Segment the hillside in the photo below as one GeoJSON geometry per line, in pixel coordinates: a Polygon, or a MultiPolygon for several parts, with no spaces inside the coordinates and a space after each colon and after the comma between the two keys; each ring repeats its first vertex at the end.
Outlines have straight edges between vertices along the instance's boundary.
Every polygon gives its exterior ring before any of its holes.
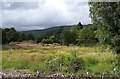
{"type": "Polygon", "coordinates": [[[39,30],[34,30],[24,31],[20,31],[23,33],[27,35],[31,33],[36,37],[42,37],[46,35],[46,34],[49,35],[56,34],[59,30],[63,29],[61,30],[66,29],[67,29],[73,26],[74,25],[69,25],[71,26],[58,26],[45,29],[39,30]]]}
{"type": "MultiPolygon", "coordinates": [[[[67,26],[63,25],[65,26],[58,26],[45,29],[39,30],[34,30],[24,31],[20,31],[23,33],[27,35],[31,33],[33,34],[35,38],[42,37],[44,37],[46,34],[49,35],[57,34],[58,32],[58,31],[70,28],[75,25],[65,25],[67,26]]],[[[87,24],[89,25],[83,25],[83,27],[85,27],[90,25],[92,24],[87,24]]]]}

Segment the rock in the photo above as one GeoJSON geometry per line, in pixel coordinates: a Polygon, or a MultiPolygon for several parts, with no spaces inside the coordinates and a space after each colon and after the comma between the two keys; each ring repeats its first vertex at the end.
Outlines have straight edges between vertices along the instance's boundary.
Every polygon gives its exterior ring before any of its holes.
{"type": "Polygon", "coordinates": [[[45,77],[64,77],[64,74],[59,73],[55,73],[57,74],[48,75],[45,77]]]}

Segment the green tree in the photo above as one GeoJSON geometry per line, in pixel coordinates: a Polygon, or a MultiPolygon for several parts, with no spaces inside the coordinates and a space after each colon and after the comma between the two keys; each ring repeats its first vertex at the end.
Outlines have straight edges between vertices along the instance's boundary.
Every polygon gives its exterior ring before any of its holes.
{"type": "Polygon", "coordinates": [[[97,41],[95,37],[95,34],[93,29],[89,26],[87,27],[85,27],[79,31],[78,39],[77,39],[79,44],[83,44],[86,45],[91,44],[95,44],[97,41]]]}
{"type": "Polygon", "coordinates": [[[28,33],[27,40],[34,40],[35,39],[32,33],[30,33],[29,35],[28,33]]]}
{"type": "Polygon", "coordinates": [[[9,43],[13,41],[13,42],[26,40],[26,35],[22,33],[16,31],[14,27],[10,28],[8,28],[2,29],[2,44],[4,44],[9,43]]]}
{"type": "Polygon", "coordinates": [[[54,34],[53,34],[55,37],[55,42],[57,43],[61,43],[62,42],[60,36],[64,28],[65,27],[61,26],[57,29],[59,30],[54,34]]]}
{"type": "Polygon", "coordinates": [[[16,31],[14,27],[10,27],[12,28],[5,28],[4,30],[6,34],[7,38],[6,41],[7,39],[9,44],[11,41],[15,41],[14,42],[18,40],[19,36],[18,32],[16,31]]]}
{"type": "Polygon", "coordinates": [[[120,53],[120,2],[97,2],[93,3],[95,2],[91,2],[89,3],[90,7],[90,14],[94,25],[97,26],[97,35],[96,35],[100,42],[100,43],[104,44],[108,44],[109,45],[118,53],[120,53]]]}
{"type": "Polygon", "coordinates": [[[9,42],[14,41],[14,42],[18,41],[19,37],[19,33],[16,31],[14,27],[12,27],[8,30],[7,34],[9,39],[9,42]]]}
{"type": "Polygon", "coordinates": [[[4,29],[2,29],[2,44],[4,44],[8,43],[8,37],[4,29]]]}
{"type": "Polygon", "coordinates": [[[19,33],[18,32],[14,32],[10,34],[12,35],[9,36],[9,42],[13,41],[14,42],[18,41],[19,37],[19,33]]]}
{"type": "Polygon", "coordinates": [[[43,38],[41,37],[39,37],[35,39],[35,43],[40,43],[41,42],[43,38]]]}
{"type": "Polygon", "coordinates": [[[55,35],[54,37],[53,35],[49,37],[49,41],[50,43],[54,43],[56,38],[55,39],[55,35]]]}
{"type": "Polygon", "coordinates": [[[16,32],[15,28],[11,27],[10,29],[8,28],[2,29],[2,42],[3,44],[8,43],[12,41],[14,41],[14,42],[18,40],[19,35],[18,32],[16,32]]]}
{"type": "Polygon", "coordinates": [[[20,42],[24,40],[26,40],[26,35],[23,33],[19,33],[19,36],[18,41],[20,41],[20,42]]]}
{"type": "Polygon", "coordinates": [[[50,36],[50,37],[46,39],[42,39],[41,43],[42,42],[43,43],[52,44],[56,42],[56,39],[54,35],[50,36]]]}
{"type": "Polygon", "coordinates": [[[71,44],[75,44],[76,42],[76,35],[73,33],[75,32],[73,32],[69,29],[65,30],[61,33],[61,36],[62,44],[67,45],[71,44]]]}
{"type": "Polygon", "coordinates": [[[78,30],[79,30],[83,28],[83,26],[80,21],[77,25],[78,26],[78,30]]]}
{"type": "Polygon", "coordinates": [[[73,26],[73,27],[70,28],[72,32],[73,32],[77,35],[79,31],[83,28],[83,26],[80,21],[78,24],[73,26]]]}

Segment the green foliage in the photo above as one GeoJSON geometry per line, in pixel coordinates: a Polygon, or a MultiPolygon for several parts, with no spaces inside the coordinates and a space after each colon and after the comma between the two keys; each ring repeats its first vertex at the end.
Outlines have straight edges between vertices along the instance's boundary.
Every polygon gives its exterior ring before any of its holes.
{"type": "Polygon", "coordinates": [[[41,37],[39,37],[35,39],[35,43],[39,43],[44,39],[41,37]]]}
{"type": "Polygon", "coordinates": [[[67,45],[71,44],[75,44],[76,42],[76,36],[74,32],[73,32],[69,29],[65,30],[61,33],[62,44],[67,45]]]}
{"type": "Polygon", "coordinates": [[[83,26],[80,21],[78,24],[73,26],[73,27],[70,28],[72,32],[74,32],[76,35],[83,27],[83,26]]]}
{"type": "Polygon", "coordinates": [[[56,42],[56,40],[55,36],[51,35],[53,36],[51,36],[47,39],[42,39],[42,41],[40,42],[48,44],[52,44],[56,42]]]}
{"type": "Polygon", "coordinates": [[[95,3],[91,2],[89,3],[90,7],[90,14],[93,21],[93,23],[96,27],[97,25],[97,38],[99,39],[100,43],[105,44],[111,45],[111,46],[115,52],[120,53],[120,44],[118,44],[120,40],[120,16],[119,18],[120,14],[120,2],[112,2],[114,3],[110,2],[97,2],[95,3]]]}
{"type": "Polygon", "coordinates": [[[8,28],[2,29],[2,44],[4,44],[12,42],[18,42],[16,41],[20,42],[24,40],[34,40],[34,38],[33,34],[29,34],[27,37],[24,33],[18,32],[14,29],[16,28],[11,27],[13,28],[8,28]]]}
{"type": "Polygon", "coordinates": [[[83,27],[83,25],[79,22],[78,24],[73,26],[69,29],[64,30],[62,31],[61,36],[62,44],[66,45],[73,44],[73,45],[77,44],[77,37],[79,32],[83,27]]]}
{"type": "Polygon", "coordinates": [[[80,27],[78,28],[79,30],[83,28],[83,25],[81,23],[82,22],[80,22],[76,25],[80,27]]]}
{"type": "Polygon", "coordinates": [[[28,47],[28,49],[26,46],[26,49],[20,48],[18,49],[17,47],[16,49],[10,48],[6,50],[3,50],[2,57],[2,66],[3,70],[10,69],[18,69],[22,70],[23,69],[28,70],[32,72],[36,73],[36,71],[38,71],[43,74],[46,75],[58,73],[61,73],[65,75],[70,75],[72,74],[76,76],[88,76],[88,75],[92,76],[97,76],[97,77],[102,75],[109,76],[118,76],[119,74],[118,69],[119,71],[119,63],[120,57],[113,53],[109,51],[107,51],[99,52],[99,48],[95,47],[75,47],[70,47],[64,48],[59,46],[51,47],[50,46],[44,47],[45,46],[38,48],[34,48],[32,49],[28,47]]]}
{"type": "Polygon", "coordinates": [[[12,32],[10,36],[9,37],[9,42],[14,41],[12,42],[18,41],[19,35],[19,33],[15,32],[13,34],[12,32]]]}
{"type": "MultiPolygon", "coordinates": [[[[80,30],[84,29],[84,27],[91,27],[92,29],[92,25],[85,25],[83,26],[80,21],[78,24],[71,26],[63,26],[50,28],[42,30],[35,30],[26,32],[22,32],[27,35],[31,33],[34,35],[35,39],[35,43],[45,43],[49,44],[50,42],[50,44],[54,43],[58,43],[62,45],[76,45],[80,43],[80,41],[78,39],[80,32],[79,34],[80,30]],[[54,40],[53,38],[51,40],[51,36],[52,37],[54,36],[54,40]]],[[[86,43],[87,42],[83,42],[87,45],[88,43],[89,42],[86,43]]],[[[94,40],[95,41],[94,39],[93,41],[90,41],[92,44],[94,40]]],[[[85,31],[87,32],[88,31],[92,31],[90,30],[85,31]]],[[[84,33],[83,34],[82,32],[83,36],[85,36],[84,33]]],[[[93,31],[94,30],[93,28],[92,32],[93,31]]],[[[88,32],[90,33],[92,33],[90,32],[88,32]]]]}
{"type": "MultiPolygon", "coordinates": [[[[35,34],[38,33],[42,33],[43,30],[39,30],[41,31],[40,32],[36,30],[35,32],[31,31],[29,31],[29,33],[22,32],[18,32],[14,29],[16,28],[8,28],[2,29],[2,31],[4,35],[2,35],[3,37],[3,41],[4,45],[6,43],[14,42],[18,41],[21,42],[25,40],[31,41],[30,40],[34,42],[35,43],[41,43],[50,44],[57,43],[63,45],[73,45],[71,46],[76,45],[81,42],[78,40],[79,35],[80,35],[80,30],[85,29],[81,23],[79,22],[77,25],[64,27],[65,26],[61,26],[57,28],[54,27],[54,30],[53,28],[45,29],[45,31],[44,29],[45,33],[43,33],[43,36],[39,35],[38,34],[37,38],[35,34]]],[[[85,31],[94,34],[90,31],[92,30],[89,30],[85,31]]],[[[86,33],[84,34],[85,33],[81,33],[82,36],[83,34],[83,38],[84,37],[86,33]]],[[[86,24],[86,28],[87,26],[89,27],[91,26],[87,25],[86,24]]],[[[82,42],[87,44],[89,42],[85,43],[87,42],[82,42]]],[[[90,36],[92,36],[91,34],[90,36]]]]}
{"type": "Polygon", "coordinates": [[[4,65],[2,67],[2,68],[7,69],[7,68],[20,69],[25,69],[29,68],[28,63],[28,61],[24,59],[19,59],[21,60],[14,60],[10,61],[10,64],[8,60],[8,62],[4,62],[4,61],[3,59],[3,63],[4,65]]]}
{"type": "Polygon", "coordinates": [[[51,36],[49,37],[50,43],[54,43],[56,38],[54,37],[56,36],[51,36]]]}
{"type": "Polygon", "coordinates": [[[29,35],[28,33],[27,40],[34,40],[34,37],[32,33],[30,33],[29,35]]]}
{"type": "Polygon", "coordinates": [[[23,33],[19,33],[19,37],[18,41],[20,41],[20,42],[27,39],[25,34],[23,33]]]}
{"type": "Polygon", "coordinates": [[[79,31],[78,37],[77,41],[78,40],[80,45],[85,44],[83,45],[87,44],[86,45],[92,44],[96,44],[97,40],[95,37],[95,34],[93,29],[89,26],[90,27],[85,27],[79,31]]]}
{"type": "Polygon", "coordinates": [[[8,43],[8,38],[6,33],[5,30],[2,29],[2,44],[8,43]]]}
{"type": "Polygon", "coordinates": [[[94,65],[98,64],[99,61],[97,61],[99,60],[94,57],[92,58],[93,57],[90,57],[86,58],[87,63],[86,61],[86,63],[90,66],[90,65],[94,65]]]}
{"type": "Polygon", "coordinates": [[[55,33],[57,34],[53,34],[55,37],[55,42],[61,44],[62,40],[61,42],[61,37],[60,36],[62,32],[65,28],[62,26],[61,25],[58,29],[59,30],[55,33]]]}
{"type": "Polygon", "coordinates": [[[12,28],[9,29],[9,28],[2,29],[2,44],[8,43],[12,41],[15,41],[13,42],[18,41],[19,35],[18,31],[17,33],[15,29],[15,28],[12,27],[12,28]]]}
{"type": "Polygon", "coordinates": [[[51,35],[55,36],[56,40],[55,41],[56,43],[60,43],[61,45],[61,40],[60,35],[62,31],[63,30],[67,29],[73,26],[60,26],[56,27],[53,27],[41,30],[35,30],[25,31],[21,32],[28,36],[31,32],[32,33],[35,39],[36,44],[37,43],[39,43],[43,40],[41,39],[47,39],[51,36],[53,36],[51,35]]]}
{"type": "Polygon", "coordinates": [[[49,61],[47,61],[46,66],[47,64],[47,69],[48,67],[49,71],[56,72],[61,72],[70,73],[68,74],[72,73],[76,73],[80,70],[83,70],[85,66],[84,65],[84,60],[82,58],[78,57],[76,51],[72,50],[73,51],[68,52],[68,54],[62,55],[64,54],[60,55],[54,59],[49,61]]]}
{"type": "Polygon", "coordinates": [[[114,51],[117,51],[115,52],[120,53],[120,35],[118,35],[114,36],[111,40],[112,46],[114,49],[114,51]]]}

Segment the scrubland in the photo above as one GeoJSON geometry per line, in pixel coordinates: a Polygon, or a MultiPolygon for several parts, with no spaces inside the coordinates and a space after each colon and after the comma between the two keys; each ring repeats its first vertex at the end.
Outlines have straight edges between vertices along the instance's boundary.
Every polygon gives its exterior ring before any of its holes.
{"type": "Polygon", "coordinates": [[[3,71],[18,70],[24,70],[21,72],[32,74],[36,74],[34,73],[38,72],[44,75],[48,75],[52,74],[59,73],[63,74],[67,76],[71,75],[80,76],[102,76],[100,75],[107,76],[119,76],[119,55],[113,53],[109,48],[105,49],[101,46],[94,46],[90,47],[78,46],[55,46],[51,45],[53,46],[42,46],[35,48],[29,46],[25,48],[21,48],[17,47],[12,48],[4,49],[5,46],[3,46],[2,57],[2,67],[3,71]]]}

